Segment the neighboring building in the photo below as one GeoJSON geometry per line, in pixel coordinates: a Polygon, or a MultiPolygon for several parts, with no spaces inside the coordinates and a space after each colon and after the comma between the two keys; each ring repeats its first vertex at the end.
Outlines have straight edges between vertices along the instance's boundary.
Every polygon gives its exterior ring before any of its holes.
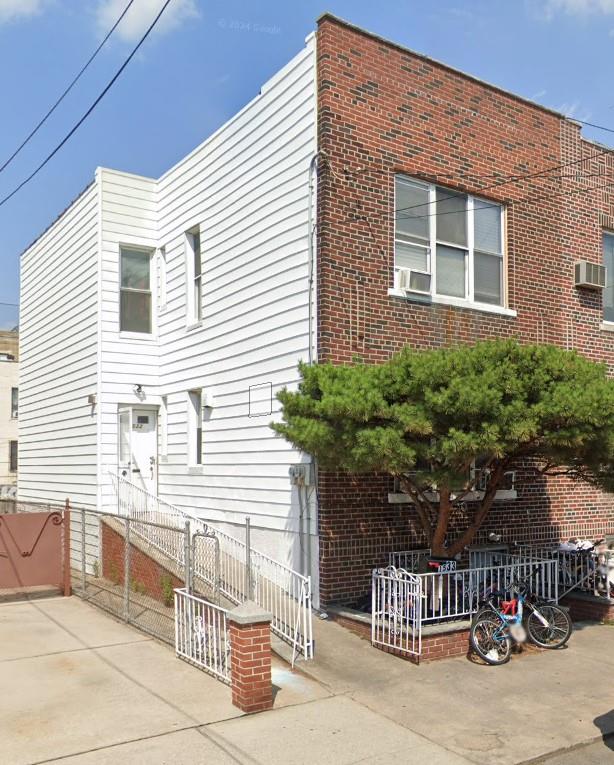
{"type": "Polygon", "coordinates": [[[15,496],[18,470],[18,377],[19,335],[17,329],[9,331],[0,331],[0,499],[15,496]]]}
{"type": "MultiPolygon", "coordinates": [[[[91,187],[23,254],[21,317],[23,357],[19,495],[24,499],[72,500],[87,507],[114,508],[109,473],[125,474],[175,504],[232,527],[251,516],[259,546],[295,568],[310,568],[324,601],[352,600],[366,593],[371,567],[387,563],[388,552],[422,544],[407,500],[388,479],[357,480],[319,473],[317,492],[309,485],[303,497],[287,475],[292,464],[310,462],[271,434],[267,423],[279,410],[273,396],[283,385],[296,385],[298,359],[350,363],[357,355],[368,362],[382,361],[406,344],[424,348],[507,335],[574,348],[614,368],[614,201],[612,152],[582,138],[579,123],[325,14],[304,50],[264,86],[260,94],[215,134],[158,180],[99,168],[91,187]],[[604,290],[575,286],[574,263],[607,264],[609,282],[604,290]]],[[[513,484],[503,493],[488,523],[491,529],[555,528],[561,537],[579,529],[614,529],[613,498],[560,479],[538,485],[524,481],[527,468],[520,465],[513,484]]]]}

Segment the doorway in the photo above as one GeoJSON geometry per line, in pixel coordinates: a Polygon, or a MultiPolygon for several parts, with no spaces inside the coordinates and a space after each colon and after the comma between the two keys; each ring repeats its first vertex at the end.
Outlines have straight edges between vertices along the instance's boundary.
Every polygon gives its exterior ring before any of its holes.
{"type": "Polygon", "coordinates": [[[158,485],[157,423],[158,411],[156,407],[133,406],[120,406],[118,412],[118,434],[119,438],[118,459],[119,476],[142,488],[153,495],[157,495],[158,485]]]}

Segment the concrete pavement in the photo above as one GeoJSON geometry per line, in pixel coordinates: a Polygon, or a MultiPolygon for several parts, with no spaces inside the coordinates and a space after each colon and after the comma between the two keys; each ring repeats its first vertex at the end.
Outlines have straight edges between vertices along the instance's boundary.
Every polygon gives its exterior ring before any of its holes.
{"type": "Polygon", "coordinates": [[[467,765],[468,761],[344,695],[333,695],[322,685],[276,661],[272,678],[277,690],[274,711],[246,718],[231,705],[229,688],[176,658],[170,649],[73,597],[0,605],[0,764],[5,765],[29,765],[58,762],[76,765],[143,763],[147,765],[217,763],[300,765],[332,761],[339,765],[362,762],[443,765],[467,765]]]}
{"type": "Polygon", "coordinates": [[[323,684],[332,693],[343,693],[367,708],[472,762],[481,765],[516,765],[597,740],[604,734],[614,734],[614,695],[611,679],[614,675],[614,625],[578,625],[567,648],[559,651],[539,651],[530,648],[501,667],[485,666],[463,657],[417,666],[372,648],[369,642],[328,621],[315,623],[316,661],[303,665],[303,670],[323,684]]]}

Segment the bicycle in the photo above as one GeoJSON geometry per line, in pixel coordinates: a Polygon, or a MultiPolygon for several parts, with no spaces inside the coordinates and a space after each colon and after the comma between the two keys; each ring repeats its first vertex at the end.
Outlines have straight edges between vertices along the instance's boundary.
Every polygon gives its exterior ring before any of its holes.
{"type": "MultiPolygon", "coordinates": [[[[510,596],[516,591],[516,597],[506,597],[507,593],[500,591],[492,591],[487,597],[473,619],[470,632],[470,642],[473,649],[486,663],[493,665],[505,664],[511,657],[512,642],[521,643],[527,640],[542,648],[549,649],[560,648],[566,644],[572,633],[573,627],[568,612],[556,604],[545,601],[533,594],[527,581],[520,583],[511,583],[510,588],[510,596]]],[[[535,568],[531,575],[535,574],[539,567],[535,568]]]]}

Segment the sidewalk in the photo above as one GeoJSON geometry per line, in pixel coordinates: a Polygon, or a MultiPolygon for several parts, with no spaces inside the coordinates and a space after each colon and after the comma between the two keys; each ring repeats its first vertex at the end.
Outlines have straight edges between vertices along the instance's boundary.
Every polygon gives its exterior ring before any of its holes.
{"type": "MultiPolygon", "coordinates": [[[[316,662],[300,665],[304,672],[321,683],[332,693],[343,693],[353,700],[438,745],[478,765],[515,765],[534,761],[551,754],[601,740],[601,736],[614,733],[614,696],[611,679],[614,675],[614,625],[577,625],[568,647],[559,651],[528,650],[501,667],[484,666],[462,657],[417,666],[371,647],[370,643],[332,622],[315,620],[316,662]]],[[[602,748],[601,763],[614,763],[614,752],[600,742],[594,749],[602,748]]]]}
{"type": "Polygon", "coordinates": [[[247,765],[297,765],[330,762],[340,765],[362,762],[389,764],[467,765],[467,761],[428,741],[420,735],[345,696],[334,696],[320,684],[278,662],[274,664],[275,710],[247,718],[231,705],[229,688],[176,658],[169,648],[128,627],[74,597],[0,605],[0,748],[1,765],[29,765],[58,762],[74,765],[128,764],[185,765],[239,763],[247,765]]]}

